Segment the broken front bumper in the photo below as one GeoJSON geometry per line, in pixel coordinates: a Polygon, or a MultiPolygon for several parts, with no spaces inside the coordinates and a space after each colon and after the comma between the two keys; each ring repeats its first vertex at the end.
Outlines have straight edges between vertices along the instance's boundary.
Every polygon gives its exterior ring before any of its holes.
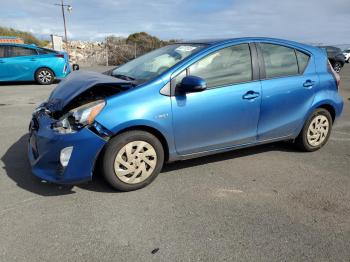
{"type": "Polygon", "coordinates": [[[107,141],[86,127],[77,132],[66,134],[60,134],[52,129],[53,120],[44,112],[38,112],[33,118],[30,125],[30,130],[28,148],[28,154],[32,169],[33,174],[44,180],[61,184],[68,184],[82,182],[91,180],[94,166],[98,154],[107,141]],[[60,156],[61,150],[68,147],[73,147],[67,166],[63,167],[60,162],[60,156]]]}

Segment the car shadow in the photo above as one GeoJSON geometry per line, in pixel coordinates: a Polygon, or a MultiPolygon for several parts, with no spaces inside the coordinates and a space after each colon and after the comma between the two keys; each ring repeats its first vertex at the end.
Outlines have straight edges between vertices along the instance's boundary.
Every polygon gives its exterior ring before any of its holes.
{"type": "MultiPolygon", "coordinates": [[[[19,138],[14,144],[10,146],[1,159],[4,164],[4,169],[8,177],[14,181],[20,188],[42,196],[54,196],[71,194],[75,193],[74,188],[77,187],[85,190],[108,193],[119,193],[109,186],[104,180],[98,169],[94,173],[92,181],[83,184],[73,185],[58,185],[42,181],[31,173],[31,169],[27,155],[27,147],[28,135],[26,134],[19,138]]],[[[297,152],[290,143],[282,142],[265,145],[262,145],[228,152],[194,159],[166,164],[163,168],[162,173],[167,173],[175,170],[194,167],[194,166],[223,161],[235,158],[244,157],[269,151],[278,151],[297,152]]]]}
{"type": "MultiPolygon", "coordinates": [[[[27,85],[35,85],[42,86],[39,84],[35,81],[1,81],[0,84],[0,86],[10,86],[27,85]]],[[[61,80],[56,80],[52,83],[54,84],[58,84],[60,81],[61,80]]]]}
{"type": "Polygon", "coordinates": [[[8,81],[4,82],[0,82],[0,86],[6,86],[21,85],[33,85],[38,84],[34,81],[8,81]]]}

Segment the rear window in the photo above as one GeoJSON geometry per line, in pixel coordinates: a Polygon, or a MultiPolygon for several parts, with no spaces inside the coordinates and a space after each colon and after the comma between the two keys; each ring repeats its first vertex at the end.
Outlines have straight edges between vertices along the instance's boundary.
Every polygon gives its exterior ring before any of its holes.
{"type": "Polygon", "coordinates": [[[266,74],[266,78],[270,78],[286,76],[295,75],[299,74],[298,65],[296,55],[293,48],[290,48],[283,46],[272,44],[262,43],[260,44],[263,55],[265,67],[266,74]]]}

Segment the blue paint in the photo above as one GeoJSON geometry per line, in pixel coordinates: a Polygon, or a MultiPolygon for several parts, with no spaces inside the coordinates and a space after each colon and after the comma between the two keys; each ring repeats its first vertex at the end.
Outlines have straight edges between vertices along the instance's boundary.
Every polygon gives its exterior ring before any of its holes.
{"type": "Polygon", "coordinates": [[[169,161],[179,160],[211,153],[218,152],[275,141],[296,138],[309,115],[318,107],[327,105],[334,109],[336,120],[342,112],[343,103],[334,78],[327,68],[327,58],[323,51],[314,47],[285,40],[266,38],[240,38],[236,39],[205,41],[205,47],[166,70],[155,78],[131,88],[127,81],[95,73],[79,72],[72,74],[55,89],[51,95],[49,101],[61,100],[59,111],[78,95],[99,83],[113,83],[125,85],[124,91],[105,99],[106,105],[96,118],[94,125],[98,132],[92,132],[90,128],[86,127],[72,134],[58,134],[50,127],[54,121],[44,113],[38,114],[39,130],[34,132],[39,156],[35,158],[32,153],[32,145],[29,145],[29,152],[34,174],[46,180],[62,183],[83,181],[91,179],[92,171],[96,159],[107,141],[103,136],[113,136],[130,128],[145,128],[156,130],[166,142],[168,151],[169,161]],[[197,61],[211,53],[222,48],[243,43],[258,43],[261,42],[278,44],[299,50],[311,56],[304,72],[298,75],[268,79],[258,77],[251,82],[233,84],[197,92],[177,94],[173,92],[165,95],[170,86],[171,79],[197,61]],[[74,146],[73,153],[67,168],[62,172],[59,161],[59,151],[68,146],[74,146]],[[313,82],[311,87],[304,83],[309,81],[313,82]]]}
{"type": "MultiPolygon", "coordinates": [[[[5,51],[5,56],[0,57],[0,81],[34,81],[36,71],[40,68],[49,68],[54,74],[56,79],[63,79],[71,72],[69,63],[68,54],[64,52],[51,52],[43,53],[41,48],[34,45],[19,44],[5,43],[0,43],[0,48],[4,48],[7,49],[7,47],[14,46],[21,47],[32,50],[36,54],[32,55],[20,56],[8,57],[6,54],[9,52],[5,51]]],[[[1,54],[4,52],[0,52],[0,56],[1,54]]]]}

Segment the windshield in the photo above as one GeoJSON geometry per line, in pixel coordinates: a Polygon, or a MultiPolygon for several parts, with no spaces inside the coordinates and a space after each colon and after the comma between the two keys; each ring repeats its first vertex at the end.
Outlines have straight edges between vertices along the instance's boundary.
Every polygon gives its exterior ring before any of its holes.
{"type": "Polygon", "coordinates": [[[152,79],[156,77],[168,69],[184,59],[190,55],[198,51],[204,47],[204,45],[196,44],[174,44],[167,46],[163,47],[148,53],[133,60],[119,67],[112,71],[112,76],[123,78],[129,80],[135,80],[140,83],[145,82],[152,79]]]}

